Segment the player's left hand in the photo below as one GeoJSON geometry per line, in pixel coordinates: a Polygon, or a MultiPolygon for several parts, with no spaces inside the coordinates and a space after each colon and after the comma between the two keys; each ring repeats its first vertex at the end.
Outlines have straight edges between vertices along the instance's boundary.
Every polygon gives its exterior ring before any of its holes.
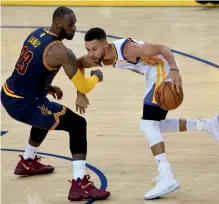
{"type": "Polygon", "coordinates": [[[178,93],[180,92],[179,87],[183,88],[182,85],[182,78],[179,72],[180,71],[174,70],[170,70],[169,74],[165,77],[161,83],[165,81],[169,81],[168,80],[172,81],[172,90],[174,90],[174,87],[175,85],[178,93]]]}
{"type": "Polygon", "coordinates": [[[48,89],[48,94],[52,95],[55,99],[61,100],[63,96],[63,92],[62,91],[59,87],[55,86],[50,86],[49,91],[48,89]]]}

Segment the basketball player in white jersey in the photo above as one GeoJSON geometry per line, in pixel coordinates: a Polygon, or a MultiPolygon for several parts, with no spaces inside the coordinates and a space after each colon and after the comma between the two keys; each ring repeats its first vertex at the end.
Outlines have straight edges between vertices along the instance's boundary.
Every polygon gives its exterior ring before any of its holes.
{"type": "Polygon", "coordinates": [[[171,79],[173,83],[178,89],[182,84],[181,78],[179,70],[179,66],[169,48],[163,45],[157,45],[149,44],[143,41],[138,41],[128,38],[117,40],[111,43],[107,42],[105,30],[99,28],[92,28],[85,34],[85,46],[88,52],[88,54],[78,59],[78,66],[81,68],[90,68],[98,66],[111,66],[115,68],[129,69],[147,77],[145,97],[143,103],[143,112],[140,124],[140,128],[147,139],[152,152],[157,163],[159,176],[154,179],[156,184],[154,188],[144,195],[144,199],[154,199],[177,189],[181,186],[176,179],[175,179],[171,170],[171,166],[166,157],[164,141],[161,133],[170,132],[175,132],[191,130],[208,131],[219,143],[219,116],[209,120],[170,119],[166,119],[167,111],[160,108],[156,103],[154,96],[155,89],[163,80],[171,79]]]}

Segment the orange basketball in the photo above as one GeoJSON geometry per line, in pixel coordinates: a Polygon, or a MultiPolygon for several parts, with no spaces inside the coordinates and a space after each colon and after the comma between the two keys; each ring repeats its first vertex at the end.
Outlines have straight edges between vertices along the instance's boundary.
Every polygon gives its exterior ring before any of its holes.
{"type": "Polygon", "coordinates": [[[155,99],[158,106],[165,110],[173,110],[177,108],[182,104],[184,96],[182,88],[180,86],[180,90],[178,94],[177,91],[177,90],[175,86],[174,85],[174,90],[172,90],[172,82],[168,81],[162,83],[156,88],[155,95],[155,99]]]}

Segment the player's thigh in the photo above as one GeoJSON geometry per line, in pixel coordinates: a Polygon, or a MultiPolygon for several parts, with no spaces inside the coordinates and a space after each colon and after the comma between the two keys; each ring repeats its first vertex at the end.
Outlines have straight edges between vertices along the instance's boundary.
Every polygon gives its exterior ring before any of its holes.
{"type": "Polygon", "coordinates": [[[25,111],[24,106],[21,104],[24,104],[24,99],[22,98],[18,98],[11,96],[7,95],[4,90],[1,90],[1,101],[2,105],[6,111],[9,115],[10,116],[14,119],[21,122],[25,122],[26,120],[26,115],[28,112],[29,111],[25,111]]]}
{"type": "Polygon", "coordinates": [[[147,120],[153,120],[158,121],[163,120],[165,119],[168,112],[169,111],[164,110],[157,105],[155,98],[155,91],[157,87],[167,75],[169,73],[170,69],[169,65],[165,63],[162,63],[158,64],[149,68],[146,78],[146,88],[145,95],[143,103],[143,108],[142,119],[147,120]]]}
{"type": "Polygon", "coordinates": [[[168,111],[164,110],[157,105],[152,105],[144,104],[143,107],[142,119],[145,120],[149,120],[160,121],[166,119],[166,117],[168,113],[168,111]]]}
{"type": "Polygon", "coordinates": [[[53,102],[49,101],[47,98],[43,98],[38,100],[31,101],[27,100],[24,98],[17,98],[9,96],[3,91],[1,91],[1,101],[8,114],[14,119],[18,121],[37,128],[49,130],[55,129],[56,127],[59,123],[60,122],[59,117],[65,114],[66,110],[66,107],[60,104],[53,102]]]}
{"type": "Polygon", "coordinates": [[[146,76],[146,89],[145,93],[144,104],[151,105],[156,105],[155,95],[155,91],[156,89],[159,85],[164,79],[166,77],[170,70],[170,68],[167,62],[163,62],[165,63],[160,63],[153,66],[149,68],[149,69],[146,76]]]}
{"type": "Polygon", "coordinates": [[[45,100],[40,100],[35,108],[33,115],[29,118],[28,123],[34,127],[35,127],[48,130],[54,130],[60,122],[60,117],[64,115],[65,115],[66,111],[67,108],[63,105],[58,103],[49,101],[48,99],[43,99],[45,100]]]}

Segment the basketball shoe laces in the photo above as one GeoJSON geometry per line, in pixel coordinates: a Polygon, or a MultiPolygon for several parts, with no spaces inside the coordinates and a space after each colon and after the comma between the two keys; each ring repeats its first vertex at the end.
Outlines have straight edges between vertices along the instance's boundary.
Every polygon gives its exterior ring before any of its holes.
{"type": "Polygon", "coordinates": [[[159,182],[160,178],[160,176],[156,176],[151,182],[153,184],[157,184],[159,182]]]}
{"type": "MultiPolygon", "coordinates": [[[[84,189],[88,187],[89,186],[91,186],[95,188],[94,184],[95,183],[89,180],[90,178],[90,176],[88,175],[86,175],[88,183],[84,186],[84,189]]],[[[71,179],[70,181],[69,179],[68,182],[72,183],[71,179]]]]}
{"type": "MultiPolygon", "coordinates": [[[[151,182],[152,184],[156,184],[159,183],[160,179],[161,176],[164,176],[160,174],[164,173],[163,172],[159,172],[159,175],[154,178],[151,182]]],[[[170,171],[169,169],[170,173],[172,173],[171,170],[170,171]]],[[[167,174],[167,176],[168,176],[168,175],[167,174]]]]}
{"type": "Polygon", "coordinates": [[[40,167],[44,165],[42,164],[38,161],[42,161],[40,160],[44,157],[36,155],[34,159],[31,161],[35,162],[33,163],[39,167],[40,167]]]}
{"type": "MultiPolygon", "coordinates": [[[[30,160],[33,161],[37,161],[39,163],[38,161],[41,161],[41,158],[44,158],[42,156],[36,155],[34,159],[30,160]]],[[[22,155],[18,155],[21,157],[22,157],[22,155]]]]}
{"type": "MultiPolygon", "coordinates": [[[[39,168],[43,166],[45,166],[38,161],[40,161],[42,160],[40,159],[44,157],[36,155],[35,158],[28,162],[32,162],[32,163],[35,167],[39,168]]],[[[21,157],[22,157],[22,155],[18,155],[21,157]]],[[[27,161],[28,161],[28,160],[27,159],[27,161]]]]}

